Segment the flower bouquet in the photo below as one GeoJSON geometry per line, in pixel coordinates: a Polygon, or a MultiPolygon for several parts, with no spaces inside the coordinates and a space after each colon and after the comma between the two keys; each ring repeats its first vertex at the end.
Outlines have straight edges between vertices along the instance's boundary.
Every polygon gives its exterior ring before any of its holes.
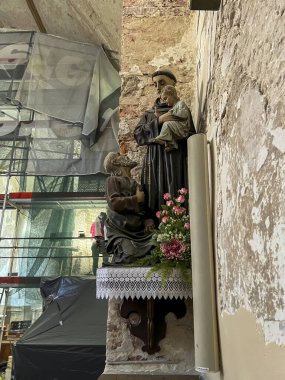
{"type": "Polygon", "coordinates": [[[160,222],[158,229],[153,233],[152,241],[154,248],[151,253],[152,254],[142,259],[145,261],[144,265],[149,265],[152,267],[148,274],[148,278],[154,271],[160,271],[161,273],[163,283],[170,276],[173,269],[177,269],[181,271],[181,276],[186,282],[191,282],[191,278],[189,270],[191,266],[190,225],[190,220],[183,205],[185,202],[188,191],[186,188],[181,188],[176,198],[172,197],[169,193],[164,194],[165,205],[161,205],[161,211],[156,212],[156,215],[160,222]]]}

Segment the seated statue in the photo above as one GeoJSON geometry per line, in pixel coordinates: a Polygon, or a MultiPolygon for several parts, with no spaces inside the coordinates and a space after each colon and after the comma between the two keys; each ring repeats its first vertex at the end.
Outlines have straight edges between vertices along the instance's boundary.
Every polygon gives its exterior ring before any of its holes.
{"type": "Polygon", "coordinates": [[[105,157],[104,166],[107,173],[112,175],[106,179],[106,197],[108,205],[107,212],[107,219],[105,223],[107,234],[107,253],[113,255],[112,264],[119,265],[132,263],[137,259],[145,256],[151,252],[152,246],[150,241],[154,227],[154,222],[148,216],[144,206],[144,202],[145,196],[143,191],[140,191],[139,186],[131,177],[130,171],[138,164],[131,160],[125,155],[118,153],[111,152],[105,157]]]}

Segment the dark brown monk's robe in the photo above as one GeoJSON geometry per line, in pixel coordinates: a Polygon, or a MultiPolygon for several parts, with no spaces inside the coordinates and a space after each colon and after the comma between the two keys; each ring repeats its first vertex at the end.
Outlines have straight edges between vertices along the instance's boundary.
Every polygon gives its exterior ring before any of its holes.
{"type": "Polygon", "coordinates": [[[136,191],[138,185],[134,180],[127,177],[119,176],[112,176],[107,178],[106,185],[106,197],[108,205],[107,214],[108,217],[105,223],[107,230],[107,252],[113,255],[112,264],[127,264],[132,262],[139,258],[146,256],[153,247],[150,243],[151,235],[144,232],[145,225],[144,224],[145,220],[148,219],[142,205],[137,202],[136,191]]]}
{"type": "MultiPolygon", "coordinates": [[[[158,123],[158,119],[154,112],[154,106],[162,114],[170,110],[165,104],[161,104],[157,98],[153,108],[145,112],[142,116],[134,131],[134,136],[139,146],[147,145],[147,152],[144,161],[142,171],[141,182],[146,195],[146,204],[151,211],[151,214],[154,219],[156,213],[164,203],[163,194],[168,193],[175,197],[179,189],[183,187],[188,187],[187,164],[187,139],[178,140],[178,150],[174,150],[170,152],[165,152],[164,146],[157,144],[150,144],[151,139],[158,136],[162,126],[163,125],[158,123]]],[[[191,115],[191,135],[196,133],[191,115]]]]}

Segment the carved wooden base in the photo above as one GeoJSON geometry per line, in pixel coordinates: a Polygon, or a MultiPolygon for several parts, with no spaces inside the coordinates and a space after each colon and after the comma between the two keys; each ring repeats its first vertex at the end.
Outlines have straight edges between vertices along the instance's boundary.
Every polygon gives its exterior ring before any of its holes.
{"type": "Polygon", "coordinates": [[[142,350],[152,355],[160,350],[159,341],[165,337],[166,331],[166,327],[165,316],[170,312],[174,313],[178,319],[185,316],[186,312],[186,306],[183,299],[174,300],[166,299],[154,299],[124,299],[120,311],[121,317],[129,319],[128,324],[131,334],[141,339],[144,343],[142,350]],[[139,315],[139,321],[137,322],[132,321],[129,317],[133,313],[139,315]]]}

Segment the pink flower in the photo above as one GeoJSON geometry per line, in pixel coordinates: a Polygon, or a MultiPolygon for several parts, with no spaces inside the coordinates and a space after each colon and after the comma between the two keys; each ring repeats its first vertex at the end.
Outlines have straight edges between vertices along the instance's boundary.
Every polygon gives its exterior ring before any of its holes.
{"type": "Polygon", "coordinates": [[[189,192],[188,191],[187,188],[180,188],[182,189],[178,190],[179,193],[185,195],[189,192]]]}
{"type": "Polygon", "coordinates": [[[182,195],[178,196],[179,197],[175,200],[180,203],[186,202],[185,201],[185,197],[182,195]]]}
{"type": "Polygon", "coordinates": [[[186,210],[186,209],[182,207],[174,206],[173,209],[174,213],[178,215],[181,214],[183,214],[186,210]]]}
{"type": "Polygon", "coordinates": [[[183,260],[183,253],[187,250],[187,246],[183,243],[178,240],[178,239],[175,238],[169,241],[170,242],[160,244],[160,248],[162,253],[163,253],[164,257],[170,260],[177,260],[175,261],[183,260]]]}
{"type": "Polygon", "coordinates": [[[164,200],[170,200],[171,198],[171,194],[169,193],[165,193],[163,196],[164,200]]]}
{"type": "Polygon", "coordinates": [[[167,207],[168,206],[172,206],[173,205],[173,201],[171,200],[170,200],[166,202],[167,207]]]}
{"type": "Polygon", "coordinates": [[[161,211],[157,211],[156,213],[156,217],[159,218],[161,217],[162,212],[161,211]]]}
{"type": "Polygon", "coordinates": [[[188,222],[184,224],[185,229],[189,230],[190,228],[190,223],[188,222]]]}
{"type": "Polygon", "coordinates": [[[166,216],[164,216],[161,220],[162,223],[166,223],[167,222],[169,218],[166,216]]]}

